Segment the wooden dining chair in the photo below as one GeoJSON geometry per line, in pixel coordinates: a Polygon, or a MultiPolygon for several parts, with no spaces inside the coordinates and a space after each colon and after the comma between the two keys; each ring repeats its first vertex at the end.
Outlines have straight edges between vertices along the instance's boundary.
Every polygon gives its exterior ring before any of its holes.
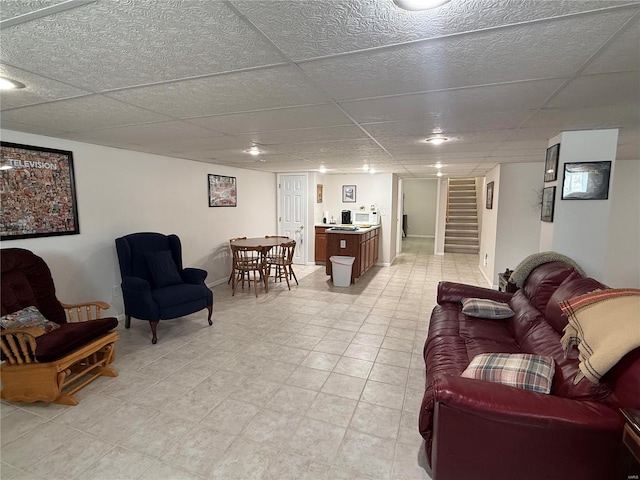
{"type": "MultiPolygon", "coordinates": [[[[232,263],[231,272],[227,283],[229,284],[232,280],[234,276],[235,273],[234,262],[232,257],[232,263]]],[[[246,235],[245,237],[239,237],[233,238],[229,240],[231,248],[232,248],[234,242],[240,240],[245,240],[247,239],[246,235]]]]}
{"type": "Polygon", "coordinates": [[[265,292],[268,292],[267,276],[264,271],[264,258],[262,254],[263,246],[251,247],[244,247],[232,245],[234,269],[235,273],[233,277],[233,289],[232,296],[234,296],[239,282],[244,290],[244,284],[246,280],[250,291],[252,281],[254,284],[255,294],[257,299],[258,293],[258,282],[262,282],[265,287],[265,292]],[[250,277],[253,272],[253,279],[250,277]]]}
{"type": "Polygon", "coordinates": [[[296,243],[296,241],[287,239],[290,240],[275,247],[271,250],[267,259],[267,270],[270,276],[271,267],[275,268],[275,272],[274,281],[285,279],[290,291],[290,278],[294,278],[298,286],[298,281],[292,267],[296,243]]]}

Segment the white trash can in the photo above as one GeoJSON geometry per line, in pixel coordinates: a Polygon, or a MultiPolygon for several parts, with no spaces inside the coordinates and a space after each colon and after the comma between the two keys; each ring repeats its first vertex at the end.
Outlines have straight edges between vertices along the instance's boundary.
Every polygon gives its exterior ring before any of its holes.
{"type": "Polygon", "coordinates": [[[332,273],[334,286],[339,287],[350,287],[351,282],[352,267],[356,257],[344,256],[331,256],[330,260],[332,263],[332,273]]]}

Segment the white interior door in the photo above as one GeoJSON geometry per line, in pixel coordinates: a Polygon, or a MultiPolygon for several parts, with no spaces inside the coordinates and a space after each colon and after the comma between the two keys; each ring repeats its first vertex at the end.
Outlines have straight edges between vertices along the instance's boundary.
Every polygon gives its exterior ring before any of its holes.
{"type": "Polygon", "coordinates": [[[294,261],[295,264],[306,264],[305,251],[306,251],[305,240],[306,208],[307,210],[306,201],[307,197],[306,186],[307,179],[306,175],[301,175],[281,175],[279,187],[280,193],[280,206],[279,233],[288,236],[296,241],[297,245],[295,250],[294,261]]]}

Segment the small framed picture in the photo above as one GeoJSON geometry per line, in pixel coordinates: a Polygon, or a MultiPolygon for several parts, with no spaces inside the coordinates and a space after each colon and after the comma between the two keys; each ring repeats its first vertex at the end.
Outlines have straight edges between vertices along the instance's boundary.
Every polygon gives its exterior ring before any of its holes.
{"type": "Polygon", "coordinates": [[[544,182],[549,182],[557,180],[557,171],[559,155],[560,144],[556,144],[546,150],[546,158],[545,165],[544,182]]]}
{"type": "Polygon", "coordinates": [[[555,199],[556,186],[552,187],[547,187],[543,189],[542,201],[541,216],[541,220],[545,222],[553,222],[555,199]]]}
{"type": "Polygon", "coordinates": [[[342,202],[345,203],[355,203],[356,201],[356,185],[343,185],[342,188],[342,202]]]}
{"type": "Polygon", "coordinates": [[[492,181],[487,184],[486,189],[486,209],[492,209],[493,203],[494,186],[494,182],[492,181]]]}
{"type": "Polygon", "coordinates": [[[317,192],[316,190],[317,196],[317,203],[323,203],[323,184],[317,184],[317,192]]]}
{"type": "Polygon", "coordinates": [[[564,174],[562,196],[562,200],[604,200],[608,199],[611,165],[612,161],[600,161],[598,162],[584,162],[566,163],[564,166],[564,174]]]}
{"type": "Polygon", "coordinates": [[[208,174],[209,207],[237,207],[237,198],[236,177],[208,174]]]}

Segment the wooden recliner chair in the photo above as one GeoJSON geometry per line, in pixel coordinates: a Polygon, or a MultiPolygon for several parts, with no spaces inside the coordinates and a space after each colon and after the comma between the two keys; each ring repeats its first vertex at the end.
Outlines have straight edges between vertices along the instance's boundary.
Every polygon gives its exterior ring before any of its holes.
{"type": "Polygon", "coordinates": [[[12,248],[0,250],[1,270],[1,312],[4,316],[33,305],[48,321],[57,323],[60,327],[47,333],[41,328],[34,327],[1,329],[0,342],[3,363],[0,369],[2,385],[1,398],[10,401],[32,402],[41,401],[76,406],[78,402],[73,394],[100,376],[117,377],[117,372],[109,366],[114,361],[114,343],[119,337],[118,332],[113,330],[119,324],[116,318],[98,318],[102,310],[108,309],[109,305],[103,302],[93,302],[69,305],[60,303],[56,297],[54,283],[49,269],[43,259],[24,249],[12,248]]]}

